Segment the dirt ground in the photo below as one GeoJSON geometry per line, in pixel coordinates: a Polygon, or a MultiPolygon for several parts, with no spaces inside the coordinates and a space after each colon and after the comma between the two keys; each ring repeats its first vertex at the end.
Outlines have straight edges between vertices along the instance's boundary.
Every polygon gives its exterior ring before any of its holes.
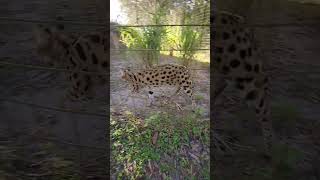
{"type": "MultiPolygon", "coordinates": [[[[121,75],[120,73],[121,69],[128,67],[133,68],[140,69],[142,62],[136,57],[138,56],[127,55],[124,53],[115,52],[111,54],[111,77],[110,75],[111,107],[112,111],[120,111],[129,110],[141,115],[146,116],[151,113],[158,111],[177,112],[178,109],[175,105],[174,101],[179,104],[183,109],[181,113],[182,115],[184,111],[191,111],[191,104],[189,101],[188,97],[182,94],[171,99],[174,102],[170,102],[166,105],[161,106],[160,101],[153,106],[148,107],[147,100],[147,93],[144,91],[138,94],[132,94],[129,87],[127,83],[121,79],[121,75]]],[[[196,101],[198,108],[203,108],[205,118],[209,118],[209,106],[210,102],[209,85],[209,64],[202,63],[197,61],[193,66],[192,75],[194,80],[195,88],[195,96],[199,96],[201,100],[196,101]]],[[[161,88],[154,88],[156,98],[162,95],[168,96],[173,95],[176,89],[169,87],[165,87],[161,88]]],[[[178,59],[170,56],[162,55],[160,58],[160,64],[175,63],[181,63],[178,59]]]]}

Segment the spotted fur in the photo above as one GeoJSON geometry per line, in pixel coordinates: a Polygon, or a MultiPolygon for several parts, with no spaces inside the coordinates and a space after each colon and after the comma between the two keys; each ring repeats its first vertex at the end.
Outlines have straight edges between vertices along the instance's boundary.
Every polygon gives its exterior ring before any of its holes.
{"type": "Polygon", "coordinates": [[[85,100],[90,96],[93,85],[106,81],[105,76],[108,67],[105,43],[106,45],[106,33],[102,32],[98,32],[81,35],[77,35],[69,34],[63,31],[63,26],[60,25],[56,27],[49,27],[42,25],[37,25],[34,30],[36,49],[39,54],[45,62],[55,67],[70,70],[67,73],[68,78],[71,82],[71,84],[67,94],[69,98],[80,100],[80,99],[85,100]],[[82,73],[85,72],[97,72],[96,73],[82,73]]]}
{"type": "MultiPolygon", "coordinates": [[[[132,88],[132,92],[138,93],[142,89],[146,87],[150,88],[154,87],[158,87],[166,85],[173,86],[177,87],[176,95],[182,89],[186,95],[187,94],[191,100],[194,105],[193,96],[193,84],[189,70],[185,66],[173,64],[166,64],[164,65],[159,65],[148,69],[137,71],[133,71],[129,69],[123,70],[122,74],[122,78],[130,84],[132,88]]],[[[149,91],[149,94],[153,94],[153,91],[149,91]]]]}
{"type": "Polygon", "coordinates": [[[267,96],[269,78],[264,72],[261,59],[259,59],[258,49],[255,42],[253,31],[245,26],[245,21],[242,17],[226,12],[218,12],[211,17],[211,23],[214,24],[214,42],[213,46],[214,50],[213,59],[214,72],[213,70],[214,94],[214,99],[220,94],[227,85],[232,85],[237,90],[248,105],[255,111],[258,120],[261,124],[266,151],[267,154],[270,154],[272,145],[272,139],[273,135],[272,130],[272,123],[269,117],[269,99],[267,96]]]}

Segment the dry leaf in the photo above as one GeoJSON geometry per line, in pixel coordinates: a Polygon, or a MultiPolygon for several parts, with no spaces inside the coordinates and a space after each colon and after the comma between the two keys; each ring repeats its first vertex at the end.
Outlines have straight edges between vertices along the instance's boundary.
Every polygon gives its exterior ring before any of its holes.
{"type": "Polygon", "coordinates": [[[158,131],[157,131],[153,133],[152,139],[152,143],[154,146],[157,142],[158,137],[159,133],[158,131]]]}

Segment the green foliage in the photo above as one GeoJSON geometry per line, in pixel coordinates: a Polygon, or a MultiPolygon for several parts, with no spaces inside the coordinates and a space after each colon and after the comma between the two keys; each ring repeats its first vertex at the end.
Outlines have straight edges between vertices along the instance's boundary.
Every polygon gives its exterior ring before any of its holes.
{"type": "MultiPolygon", "coordinates": [[[[206,39],[209,34],[209,28],[190,26],[181,26],[177,27],[167,27],[167,31],[168,31],[166,39],[166,43],[167,49],[178,49],[182,51],[176,53],[175,56],[182,57],[183,62],[182,62],[184,66],[189,66],[192,61],[195,57],[196,54],[201,55],[200,51],[196,50],[205,47],[204,43],[206,39]]],[[[188,25],[189,24],[209,24],[209,4],[202,1],[196,1],[196,3],[190,8],[187,4],[183,3],[180,8],[175,15],[179,15],[179,23],[188,25]]]]}
{"type": "Polygon", "coordinates": [[[301,118],[301,114],[298,109],[297,107],[292,104],[284,102],[280,102],[282,103],[277,103],[277,104],[272,106],[271,113],[272,111],[272,117],[275,129],[276,129],[284,133],[289,134],[293,131],[295,130],[295,128],[297,121],[301,118]]]}
{"type": "MultiPolygon", "coordinates": [[[[148,26],[150,27],[136,28],[120,28],[121,40],[129,49],[138,49],[142,50],[137,52],[143,61],[143,62],[147,67],[151,67],[155,64],[159,64],[160,51],[163,38],[166,34],[166,30],[165,27],[159,26],[148,26]]],[[[166,19],[167,10],[167,6],[164,6],[163,3],[156,3],[155,6],[154,11],[144,15],[150,18],[147,24],[160,25],[165,23],[166,19]]]]}
{"type": "MultiPolygon", "coordinates": [[[[178,155],[180,157],[180,169],[187,171],[191,162],[189,158],[183,158],[179,153],[182,147],[190,146],[190,139],[197,139],[208,147],[209,145],[209,122],[198,121],[199,115],[194,113],[182,118],[176,117],[163,113],[156,113],[143,120],[128,112],[127,114],[123,119],[126,121],[112,120],[111,124],[112,157],[114,157],[114,163],[112,167],[117,170],[117,177],[122,178],[126,177],[129,178],[134,179],[145,176],[147,164],[150,161],[154,162],[158,164],[161,172],[168,174],[173,173],[175,169],[169,159],[178,155]],[[158,133],[157,139],[155,144],[153,144],[153,138],[156,133],[158,133]],[[164,157],[171,157],[168,159],[164,157]]],[[[208,170],[203,173],[207,173],[208,170]]]]}
{"type": "MultiPolygon", "coordinates": [[[[122,42],[130,48],[137,49],[148,49],[154,51],[139,51],[138,53],[145,65],[150,66],[159,62],[160,49],[171,50],[180,49],[180,52],[175,52],[174,56],[182,57],[184,65],[189,66],[190,62],[196,57],[201,58],[209,58],[207,51],[205,57],[202,52],[194,50],[204,46],[204,39],[209,42],[209,28],[185,26],[177,27],[164,27],[159,26],[155,27],[150,27],[131,29],[127,30],[127,28],[121,30],[122,34],[121,38],[122,42]]],[[[208,2],[203,0],[197,0],[194,4],[184,1],[177,1],[163,0],[153,1],[155,0],[148,1],[144,0],[140,1],[132,1],[122,0],[122,5],[126,10],[131,23],[140,24],[154,24],[158,25],[165,24],[209,24],[210,7],[208,2]]]]}
{"type": "Polygon", "coordinates": [[[121,42],[122,42],[130,49],[138,49],[137,53],[142,59],[144,64],[149,67],[153,67],[151,66],[159,63],[160,52],[162,39],[166,32],[164,28],[162,27],[145,27],[140,29],[130,28],[121,28],[120,33],[121,31],[121,42]]]}

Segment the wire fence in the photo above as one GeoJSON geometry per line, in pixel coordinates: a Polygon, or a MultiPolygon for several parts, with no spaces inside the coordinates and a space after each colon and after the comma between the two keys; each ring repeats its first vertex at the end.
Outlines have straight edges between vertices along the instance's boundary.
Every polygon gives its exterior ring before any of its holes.
{"type": "MultiPolygon", "coordinates": [[[[22,23],[51,24],[66,23],[72,25],[88,26],[103,27],[107,30],[109,26],[108,26],[110,22],[100,23],[86,22],[66,20],[42,20],[26,19],[18,18],[4,17],[0,17],[0,23],[7,22],[11,23],[24,22],[22,23]]],[[[313,19],[303,19],[298,22],[282,23],[258,24],[247,24],[248,27],[257,28],[270,28],[275,27],[296,26],[319,25],[319,19],[313,19]]],[[[33,69],[45,70],[65,72],[72,72],[72,70],[65,69],[61,68],[48,67],[28,64],[24,64],[14,63],[6,61],[1,60],[0,63],[1,65],[8,66],[24,68],[33,69]]],[[[179,26],[187,26],[210,27],[210,24],[153,24],[147,25],[111,25],[114,29],[122,27],[148,27],[179,26]]],[[[110,49],[110,51],[185,51],[178,49],[159,49],[157,50],[153,49],[110,49]]],[[[80,70],[77,72],[88,74],[100,75],[104,75],[109,76],[109,72],[105,72],[107,73],[84,71],[80,70]]],[[[210,51],[210,49],[193,49],[193,51],[210,51]]],[[[14,100],[10,102],[25,104],[29,103],[19,102],[14,100]]],[[[53,109],[57,110],[59,109],[51,108],[43,106],[42,108],[49,109],[53,109]]],[[[193,70],[209,70],[207,69],[190,69],[193,70]]],[[[213,26],[217,28],[220,26],[213,26]]],[[[33,106],[41,107],[37,105],[33,106]]],[[[101,116],[101,114],[97,116],[101,116]]],[[[28,104],[31,105],[33,104],[28,104]]],[[[69,112],[71,111],[66,111],[69,112]]]]}
{"type": "MultiPolygon", "coordinates": [[[[217,27],[221,27],[219,26],[215,26],[211,24],[157,24],[135,25],[112,25],[110,23],[110,22],[103,23],[85,22],[81,21],[65,20],[40,20],[24,19],[18,18],[4,17],[0,17],[0,23],[6,22],[10,22],[14,23],[19,22],[27,23],[44,24],[53,24],[66,23],[72,25],[88,26],[105,27],[107,31],[109,26],[110,25],[111,25],[110,27],[114,28],[125,27],[158,27],[169,26],[167,27],[174,26],[196,26],[200,27],[204,26],[211,27],[209,26],[217,27]]],[[[258,23],[250,24],[246,24],[246,26],[254,28],[278,27],[287,26],[294,26],[315,25],[319,25],[320,18],[305,18],[307,19],[302,19],[298,22],[280,23],[270,23],[262,24],[258,23]]]]}
{"type": "MultiPolygon", "coordinates": [[[[0,23],[5,23],[3,22],[10,23],[32,23],[36,24],[42,23],[49,24],[66,23],[72,25],[87,26],[104,27],[107,31],[109,26],[108,27],[109,22],[103,23],[98,23],[86,22],[61,20],[57,21],[57,20],[52,21],[48,20],[37,20],[16,18],[4,17],[0,17],[0,23]]],[[[53,107],[45,106],[13,99],[5,98],[0,98],[0,101],[5,101],[13,103],[20,104],[32,107],[68,113],[79,114],[91,116],[102,117],[106,117],[106,114],[93,113],[81,111],[75,111],[71,109],[65,109],[53,107]]],[[[305,19],[298,22],[282,23],[258,24],[247,24],[247,26],[254,28],[271,28],[276,27],[297,26],[301,26],[299,27],[314,25],[319,25],[319,19],[305,19]]],[[[73,72],[70,70],[61,68],[57,68],[26,64],[13,63],[11,62],[1,60],[0,64],[4,66],[9,66],[22,68],[33,69],[46,70],[64,72],[73,72]]],[[[112,25],[110,30],[113,30],[117,28],[126,27],[158,27],[169,26],[167,27],[174,26],[189,26],[208,27],[212,26],[209,24],[164,24],[160,25],[112,25]]],[[[184,51],[177,49],[169,49],[171,50],[163,49],[156,50],[152,49],[110,49],[110,51],[184,51]]],[[[88,74],[103,75],[109,76],[109,72],[104,73],[84,71],[79,70],[79,72],[88,74]]],[[[208,51],[211,49],[194,49],[194,51],[208,51]]],[[[207,69],[191,69],[194,70],[209,70],[207,69]]],[[[65,144],[71,144],[66,142],[65,142],[65,144]]],[[[80,144],[75,146],[81,146],[80,144]]]]}

